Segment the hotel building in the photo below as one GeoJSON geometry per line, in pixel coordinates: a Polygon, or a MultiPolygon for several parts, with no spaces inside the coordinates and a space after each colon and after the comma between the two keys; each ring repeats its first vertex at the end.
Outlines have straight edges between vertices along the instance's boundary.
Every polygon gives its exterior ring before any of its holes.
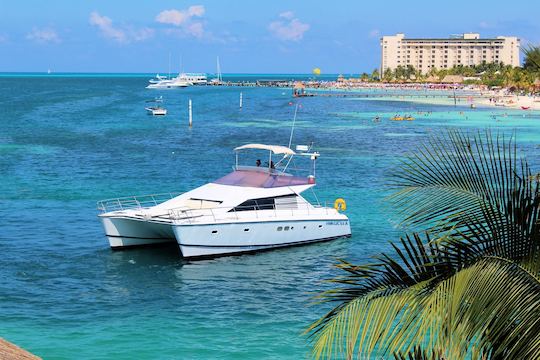
{"type": "Polygon", "coordinates": [[[441,39],[434,38],[430,39],[407,38],[401,33],[394,36],[382,36],[381,41],[381,77],[386,69],[395,69],[400,65],[405,67],[410,65],[426,74],[433,68],[439,69],[450,68],[456,65],[470,66],[478,65],[483,62],[492,63],[500,62],[506,65],[520,66],[520,42],[518,38],[501,36],[494,38],[481,39],[478,33],[466,33],[460,36],[441,39]]]}

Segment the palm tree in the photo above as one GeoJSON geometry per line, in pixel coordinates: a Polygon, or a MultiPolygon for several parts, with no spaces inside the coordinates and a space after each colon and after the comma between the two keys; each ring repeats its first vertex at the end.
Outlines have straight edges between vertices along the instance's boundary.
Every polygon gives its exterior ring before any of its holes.
{"type": "Polygon", "coordinates": [[[423,236],[417,233],[405,236],[398,244],[392,244],[394,254],[380,254],[371,264],[355,265],[342,260],[336,265],[343,273],[330,281],[337,286],[321,294],[319,300],[338,304],[308,329],[314,342],[313,353],[316,358],[344,357],[348,358],[392,357],[396,359],[540,359],[540,259],[540,184],[537,176],[533,176],[526,160],[518,157],[514,140],[488,132],[471,136],[459,131],[449,131],[446,136],[432,138],[400,166],[400,171],[393,176],[391,184],[396,190],[389,200],[403,218],[403,225],[428,229],[423,236]]]}
{"type": "Polygon", "coordinates": [[[384,71],[383,76],[383,81],[386,82],[391,82],[393,80],[394,76],[394,72],[389,68],[388,68],[384,71]]]}
{"type": "Polygon", "coordinates": [[[522,49],[525,55],[524,66],[525,69],[535,71],[540,71],[540,46],[536,46],[530,45],[527,47],[522,49]]]}
{"type": "Polygon", "coordinates": [[[380,74],[378,69],[374,69],[371,74],[371,80],[374,81],[379,81],[380,79],[380,74]]]}

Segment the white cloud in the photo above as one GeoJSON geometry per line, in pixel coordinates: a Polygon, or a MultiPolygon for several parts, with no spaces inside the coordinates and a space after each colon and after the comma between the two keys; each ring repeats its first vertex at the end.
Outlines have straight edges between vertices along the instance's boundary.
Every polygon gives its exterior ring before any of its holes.
{"type": "Polygon", "coordinates": [[[31,32],[26,35],[27,40],[32,40],[41,43],[60,43],[61,39],[55,30],[51,28],[43,28],[41,29],[37,28],[33,28],[31,32]]]}
{"type": "Polygon", "coordinates": [[[171,24],[177,26],[181,25],[183,23],[189,19],[189,15],[186,13],[181,11],[175,10],[164,10],[156,16],[155,20],[160,23],[169,24],[171,24]]]}
{"type": "Polygon", "coordinates": [[[155,30],[147,27],[139,29],[135,29],[131,27],[122,27],[122,28],[113,26],[113,21],[109,17],[100,15],[98,12],[94,11],[90,15],[89,21],[91,25],[96,26],[100,31],[103,36],[116,42],[121,43],[128,43],[134,41],[144,41],[154,36],[155,30]]]}
{"type": "Polygon", "coordinates": [[[188,8],[188,12],[190,16],[194,16],[201,17],[204,15],[205,11],[205,9],[203,5],[193,5],[188,8]]]}
{"type": "Polygon", "coordinates": [[[481,21],[479,24],[479,27],[483,29],[486,29],[490,27],[490,24],[485,21],[481,21]]]}
{"type": "Polygon", "coordinates": [[[155,33],[155,30],[147,27],[138,30],[134,30],[130,33],[132,34],[132,38],[136,41],[143,41],[149,39],[153,37],[155,33]]]}
{"type": "Polygon", "coordinates": [[[91,25],[97,26],[101,31],[102,35],[115,41],[121,43],[127,42],[127,37],[124,31],[114,27],[110,18],[106,16],[102,16],[97,12],[93,11],[90,15],[89,21],[91,25]]]}
{"type": "Polygon", "coordinates": [[[374,29],[372,30],[368,33],[368,36],[371,38],[376,38],[380,37],[380,31],[378,29],[374,29]]]}
{"type": "Polygon", "coordinates": [[[294,18],[294,13],[291,11],[286,11],[279,14],[279,17],[290,20],[294,18]]]}
{"type": "Polygon", "coordinates": [[[279,39],[285,41],[300,41],[303,37],[305,32],[309,30],[310,26],[309,24],[303,23],[297,18],[294,17],[294,13],[291,11],[287,11],[279,14],[280,20],[274,21],[269,24],[268,28],[273,35],[279,39]]]}
{"type": "Polygon", "coordinates": [[[202,23],[200,22],[196,22],[191,24],[186,27],[186,32],[191,35],[195,37],[199,38],[203,37],[204,33],[204,27],[202,23]]]}
{"type": "Polygon", "coordinates": [[[202,5],[192,5],[186,9],[180,10],[175,9],[165,10],[159,13],[154,19],[159,23],[172,25],[180,28],[181,32],[168,30],[167,33],[179,33],[182,35],[186,35],[201,38],[205,35],[205,31],[203,22],[194,19],[203,17],[205,13],[205,7],[202,5]]]}
{"type": "Polygon", "coordinates": [[[158,14],[155,19],[158,22],[166,24],[171,24],[177,26],[179,26],[189,21],[194,17],[202,17],[205,12],[204,6],[200,5],[195,5],[188,8],[189,9],[181,10],[172,9],[170,10],[165,10],[158,14]]]}

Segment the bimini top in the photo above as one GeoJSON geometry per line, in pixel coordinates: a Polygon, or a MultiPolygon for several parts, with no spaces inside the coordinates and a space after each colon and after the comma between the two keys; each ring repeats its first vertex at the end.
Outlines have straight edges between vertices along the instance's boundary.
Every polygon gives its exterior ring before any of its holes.
{"type": "Polygon", "coordinates": [[[295,155],[295,152],[289,148],[284,146],[275,145],[255,144],[247,144],[235,148],[234,150],[237,151],[247,149],[259,149],[272,151],[275,154],[282,154],[295,155]]]}
{"type": "Polygon", "coordinates": [[[277,175],[264,172],[237,170],[213,182],[214,183],[223,185],[247,187],[266,188],[285,187],[303,185],[313,185],[315,181],[308,178],[292,176],[277,175]]]}

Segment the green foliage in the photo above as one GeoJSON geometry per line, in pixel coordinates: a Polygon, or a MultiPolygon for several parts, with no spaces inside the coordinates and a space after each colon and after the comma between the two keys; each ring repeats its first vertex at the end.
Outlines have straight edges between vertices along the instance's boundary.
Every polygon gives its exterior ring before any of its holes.
{"type": "Polygon", "coordinates": [[[380,79],[380,73],[378,69],[374,69],[371,74],[371,80],[374,81],[379,81],[380,79]]]}
{"type": "Polygon", "coordinates": [[[401,214],[405,226],[425,227],[428,232],[423,236],[416,234],[406,236],[397,244],[393,244],[394,255],[380,254],[371,264],[355,265],[342,261],[336,265],[344,274],[329,281],[336,287],[319,295],[320,301],[338,304],[309,329],[314,344],[313,353],[316,358],[387,356],[392,353],[395,359],[525,359],[540,358],[540,304],[540,185],[524,159],[518,157],[515,141],[488,133],[471,136],[459,131],[450,131],[447,136],[434,137],[402,164],[390,183],[396,191],[388,200],[401,214]]]}
{"type": "Polygon", "coordinates": [[[408,81],[423,82],[430,78],[434,77],[439,81],[443,80],[446,75],[460,75],[464,77],[474,77],[478,80],[466,80],[465,83],[470,84],[482,84],[491,87],[497,86],[511,88],[528,91],[534,90],[534,83],[535,79],[540,77],[540,47],[530,47],[525,50],[526,58],[524,67],[514,67],[500,63],[490,63],[484,62],[478,65],[469,67],[469,66],[458,65],[447,69],[441,69],[431,68],[427,74],[422,74],[422,72],[409,65],[405,67],[400,65],[393,71],[388,69],[384,72],[383,81],[388,82],[404,82],[408,81]]]}
{"type": "Polygon", "coordinates": [[[540,46],[536,46],[530,45],[529,46],[523,49],[522,49],[525,55],[524,66],[525,70],[530,70],[536,72],[540,72],[540,46]]]}

